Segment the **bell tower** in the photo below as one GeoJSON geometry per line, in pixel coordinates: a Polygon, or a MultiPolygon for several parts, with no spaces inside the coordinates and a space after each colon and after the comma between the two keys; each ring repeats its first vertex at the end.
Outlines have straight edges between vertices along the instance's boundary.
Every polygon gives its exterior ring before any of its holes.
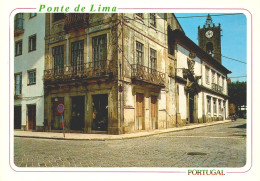
{"type": "Polygon", "coordinates": [[[221,30],[220,23],[217,27],[213,22],[211,16],[208,14],[206,21],[202,28],[198,27],[198,33],[199,47],[200,47],[206,52],[210,55],[218,62],[221,64],[221,30]]]}

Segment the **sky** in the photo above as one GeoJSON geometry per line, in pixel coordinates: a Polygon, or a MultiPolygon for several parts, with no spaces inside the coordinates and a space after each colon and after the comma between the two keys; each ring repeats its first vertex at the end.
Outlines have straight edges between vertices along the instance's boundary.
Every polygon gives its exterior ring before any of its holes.
{"type": "MultiPolygon", "coordinates": [[[[219,14],[215,13],[210,13],[212,19],[216,26],[220,23],[222,31],[221,34],[222,35],[221,40],[222,65],[233,73],[227,75],[231,78],[232,82],[239,81],[246,81],[246,77],[240,77],[247,75],[247,64],[241,63],[227,58],[230,58],[244,62],[247,62],[247,22],[245,14],[231,14],[223,13],[219,14]]],[[[175,13],[175,14],[185,33],[187,37],[189,37],[192,41],[198,45],[198,26],[202,27],[205,23],[208,14],[198,13],[175,13]],[[193,17],[195,16],[204,16],[202,17],[193,17]],[[181,18],[183,17],[189,17],[187,18],[181,18]]]]}

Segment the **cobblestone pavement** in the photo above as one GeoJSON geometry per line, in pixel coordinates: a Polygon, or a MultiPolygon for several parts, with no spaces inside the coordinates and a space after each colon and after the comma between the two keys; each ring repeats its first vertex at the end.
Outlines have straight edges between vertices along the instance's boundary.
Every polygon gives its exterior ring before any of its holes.
{"type": "Polygon", "coordinates": [[[200,128],[145,137],[122,140],[93,141],[89,140],[65,140],[43,139],[28,138],[14,137],[14,162],[16,166],[21,167],[243,167],[246,163],[246,120],[240,120],[223,124],[200,128]]]}

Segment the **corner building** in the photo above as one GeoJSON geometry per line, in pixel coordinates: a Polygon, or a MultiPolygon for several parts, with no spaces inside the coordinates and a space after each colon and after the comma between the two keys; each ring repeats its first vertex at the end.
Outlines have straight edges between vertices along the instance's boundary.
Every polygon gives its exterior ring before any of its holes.
{"type": "MultiPolygon", "coordinates": [[[[176,75],[179,68],[179,62],[187,62],[186,58],[179,58],[177,46],[178,37],[176,33],[180,31],[186,44],[184,33],[174,14],[170,13],[102,14],[67,14],[57,13],[55,14],[46,14],[45,60],[44,83],[45,100],[44,105],[44,121],[45,129],[49,131],[62,131],[60,122],[61,116],[57,109],[58,104],[64,104],[65,108],[63,113],[66,132],[121,134],[156,129],[165,129],[182,125],[189,124],[190,113],[184,112],[189,105],[178,94],[181,86],[187,84],[188,79],[176,75]],[[182,82],[179,86],[177,81],[182,82]]],[[[195,45],[194,51],[200,51],[206,58],[214,59],[195,45]]],[[[223,69],[223,66],[216,65],[216,69],[223,69]]]]}

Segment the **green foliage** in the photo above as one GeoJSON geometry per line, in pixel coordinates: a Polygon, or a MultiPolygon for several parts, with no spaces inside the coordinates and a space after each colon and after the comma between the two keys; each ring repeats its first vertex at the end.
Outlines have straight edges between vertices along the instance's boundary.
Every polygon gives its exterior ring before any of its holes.
{"type": "Polygon", "coordinates": [[[228,85],[228,93],[230,97],[229,99],[230,103],[232,103],[238,106],[247,105],[246,99],[247,97],[247,83],[245,82],[240,82],[236,81],[238,82],[232,82],[232,83],[228,85]]]}

